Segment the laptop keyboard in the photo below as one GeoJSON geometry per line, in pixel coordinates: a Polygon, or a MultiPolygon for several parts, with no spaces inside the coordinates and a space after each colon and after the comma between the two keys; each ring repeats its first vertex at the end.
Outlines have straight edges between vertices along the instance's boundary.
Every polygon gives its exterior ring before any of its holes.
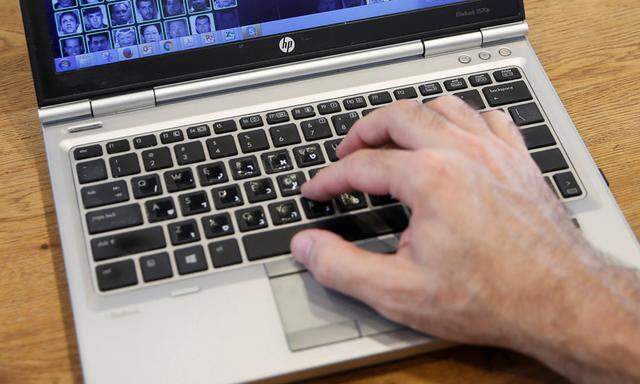
{"type": "Polygon", "coordinates": [[[549,186],[563,200],[580,198],[585,194],[519,68],[508,68],[489,73],[482,73],[351,96],[251,115],[78,147],[71,152],[87,242],[98,291],[126,290],[249,265],[290,253],[289,242],[295,233],[308,228],[321,228],[336,232],[352,242],[402,232],[408,225],[408,211],[390,196],[372,196],[357,192],[346,193],[329,202],[310,201],[299,194],[301,185],[323,167],[338,160],[334,150],[356,121],[376,109],[397,100],[410,99],[425,102],[447,93],[457,95],[477,110],[505,109],[520,128],[531,155],[542,171],[549,186]]]}

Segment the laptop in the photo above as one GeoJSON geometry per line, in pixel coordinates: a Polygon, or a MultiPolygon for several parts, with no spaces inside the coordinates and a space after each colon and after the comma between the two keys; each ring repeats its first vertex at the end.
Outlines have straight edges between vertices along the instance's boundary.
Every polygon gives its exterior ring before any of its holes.
{"type": "Polygon", "coordinates": [[[522,0],[55,0],[40,2],[22,0],[21,4],[45,143],[84,378],[88,383],[232,383],[297,380],[443,348],[451,344],[410,330],[385,319],[361,303],[321,287],[289,254],[289,241],[298,230],[315,227],[329,229],[366,248],[381,253],[393,252],[410,216],[407,208],[389,196],[371,196],[355,191],[324,203],[307,200],[300,195],[300,186],[320,169],[336,161],[335,147],[358,119],[397,100],[408,99],[421,103],[445,94],[455,94],[479,111],[502,109],[512,116],[545,178],[590,242],[624,263],[638,265],[640,246],[527,40],[528,30],[522,0]]]}

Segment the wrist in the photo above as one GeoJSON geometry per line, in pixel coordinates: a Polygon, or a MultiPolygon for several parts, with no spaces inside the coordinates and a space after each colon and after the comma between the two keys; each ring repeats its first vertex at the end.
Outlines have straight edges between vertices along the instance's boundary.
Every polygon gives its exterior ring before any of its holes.
{"type": "Polygon", "coordinates": [[[547,289],[541,289],[542,295],[533,295],[532,306],[527,306],[531,312],[516,328],[516,345],[510,346],[521,352],[534,356],[556,370],[578,381],[599,381],[612,380],[622,382],[640,378],[637,363],[640,358],[638,344],[640,333],[640,318],[637,310],[640,306],[637,276],[632,271],[607,263],[606,258],[580,238],[567,253],[562,253],[549,274],[547,289]]]}

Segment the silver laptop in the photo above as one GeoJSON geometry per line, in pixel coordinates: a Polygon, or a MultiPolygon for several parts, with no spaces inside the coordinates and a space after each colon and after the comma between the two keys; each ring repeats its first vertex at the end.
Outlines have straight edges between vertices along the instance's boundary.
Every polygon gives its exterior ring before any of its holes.
{"type": "Polygon", "coordinates": [[[629,265],[640,261],[640,247],[528,42],[523,3],[519,0],[50,0],[43,2],[21,1],[67,274],[84,378],[89,383],[229,383],[296,380],[445,347],[449,343],[410,331],[381,317],[363,304],[324,289],[289,256],[289,241],[296,232],[311,227],[327,228],[369,249],[385,253],[393,252],[409,218],[407,209],[389,196],[370,196],[354,191],[327,203],[305,200],[299,187],[319,169],[336,161],[335,147],[358,119],[398,99],[412,99],[419,104],[444,94],[455,94],[480,111],[502,108],[512,116],[549,185],[563,201],[587,239],[629,265]]]}

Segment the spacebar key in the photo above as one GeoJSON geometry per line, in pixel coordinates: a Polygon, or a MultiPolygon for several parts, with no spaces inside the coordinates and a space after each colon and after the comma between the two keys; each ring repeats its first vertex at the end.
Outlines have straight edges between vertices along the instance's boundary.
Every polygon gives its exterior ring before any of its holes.
{"type": "Polygon", "coordinates": [[[357,241],[383,235],[401,232],[408,226],[408,218],[403,206],[397,205],[372,211],[349,215],[341,216],[271,231],[252,234],[243,237],[243,242],[247,257],[251,261],[290,253],[290,242],[293,236],[300,231],[313,228],[328,230],[337,234],[349,241],[357,241]]]}

